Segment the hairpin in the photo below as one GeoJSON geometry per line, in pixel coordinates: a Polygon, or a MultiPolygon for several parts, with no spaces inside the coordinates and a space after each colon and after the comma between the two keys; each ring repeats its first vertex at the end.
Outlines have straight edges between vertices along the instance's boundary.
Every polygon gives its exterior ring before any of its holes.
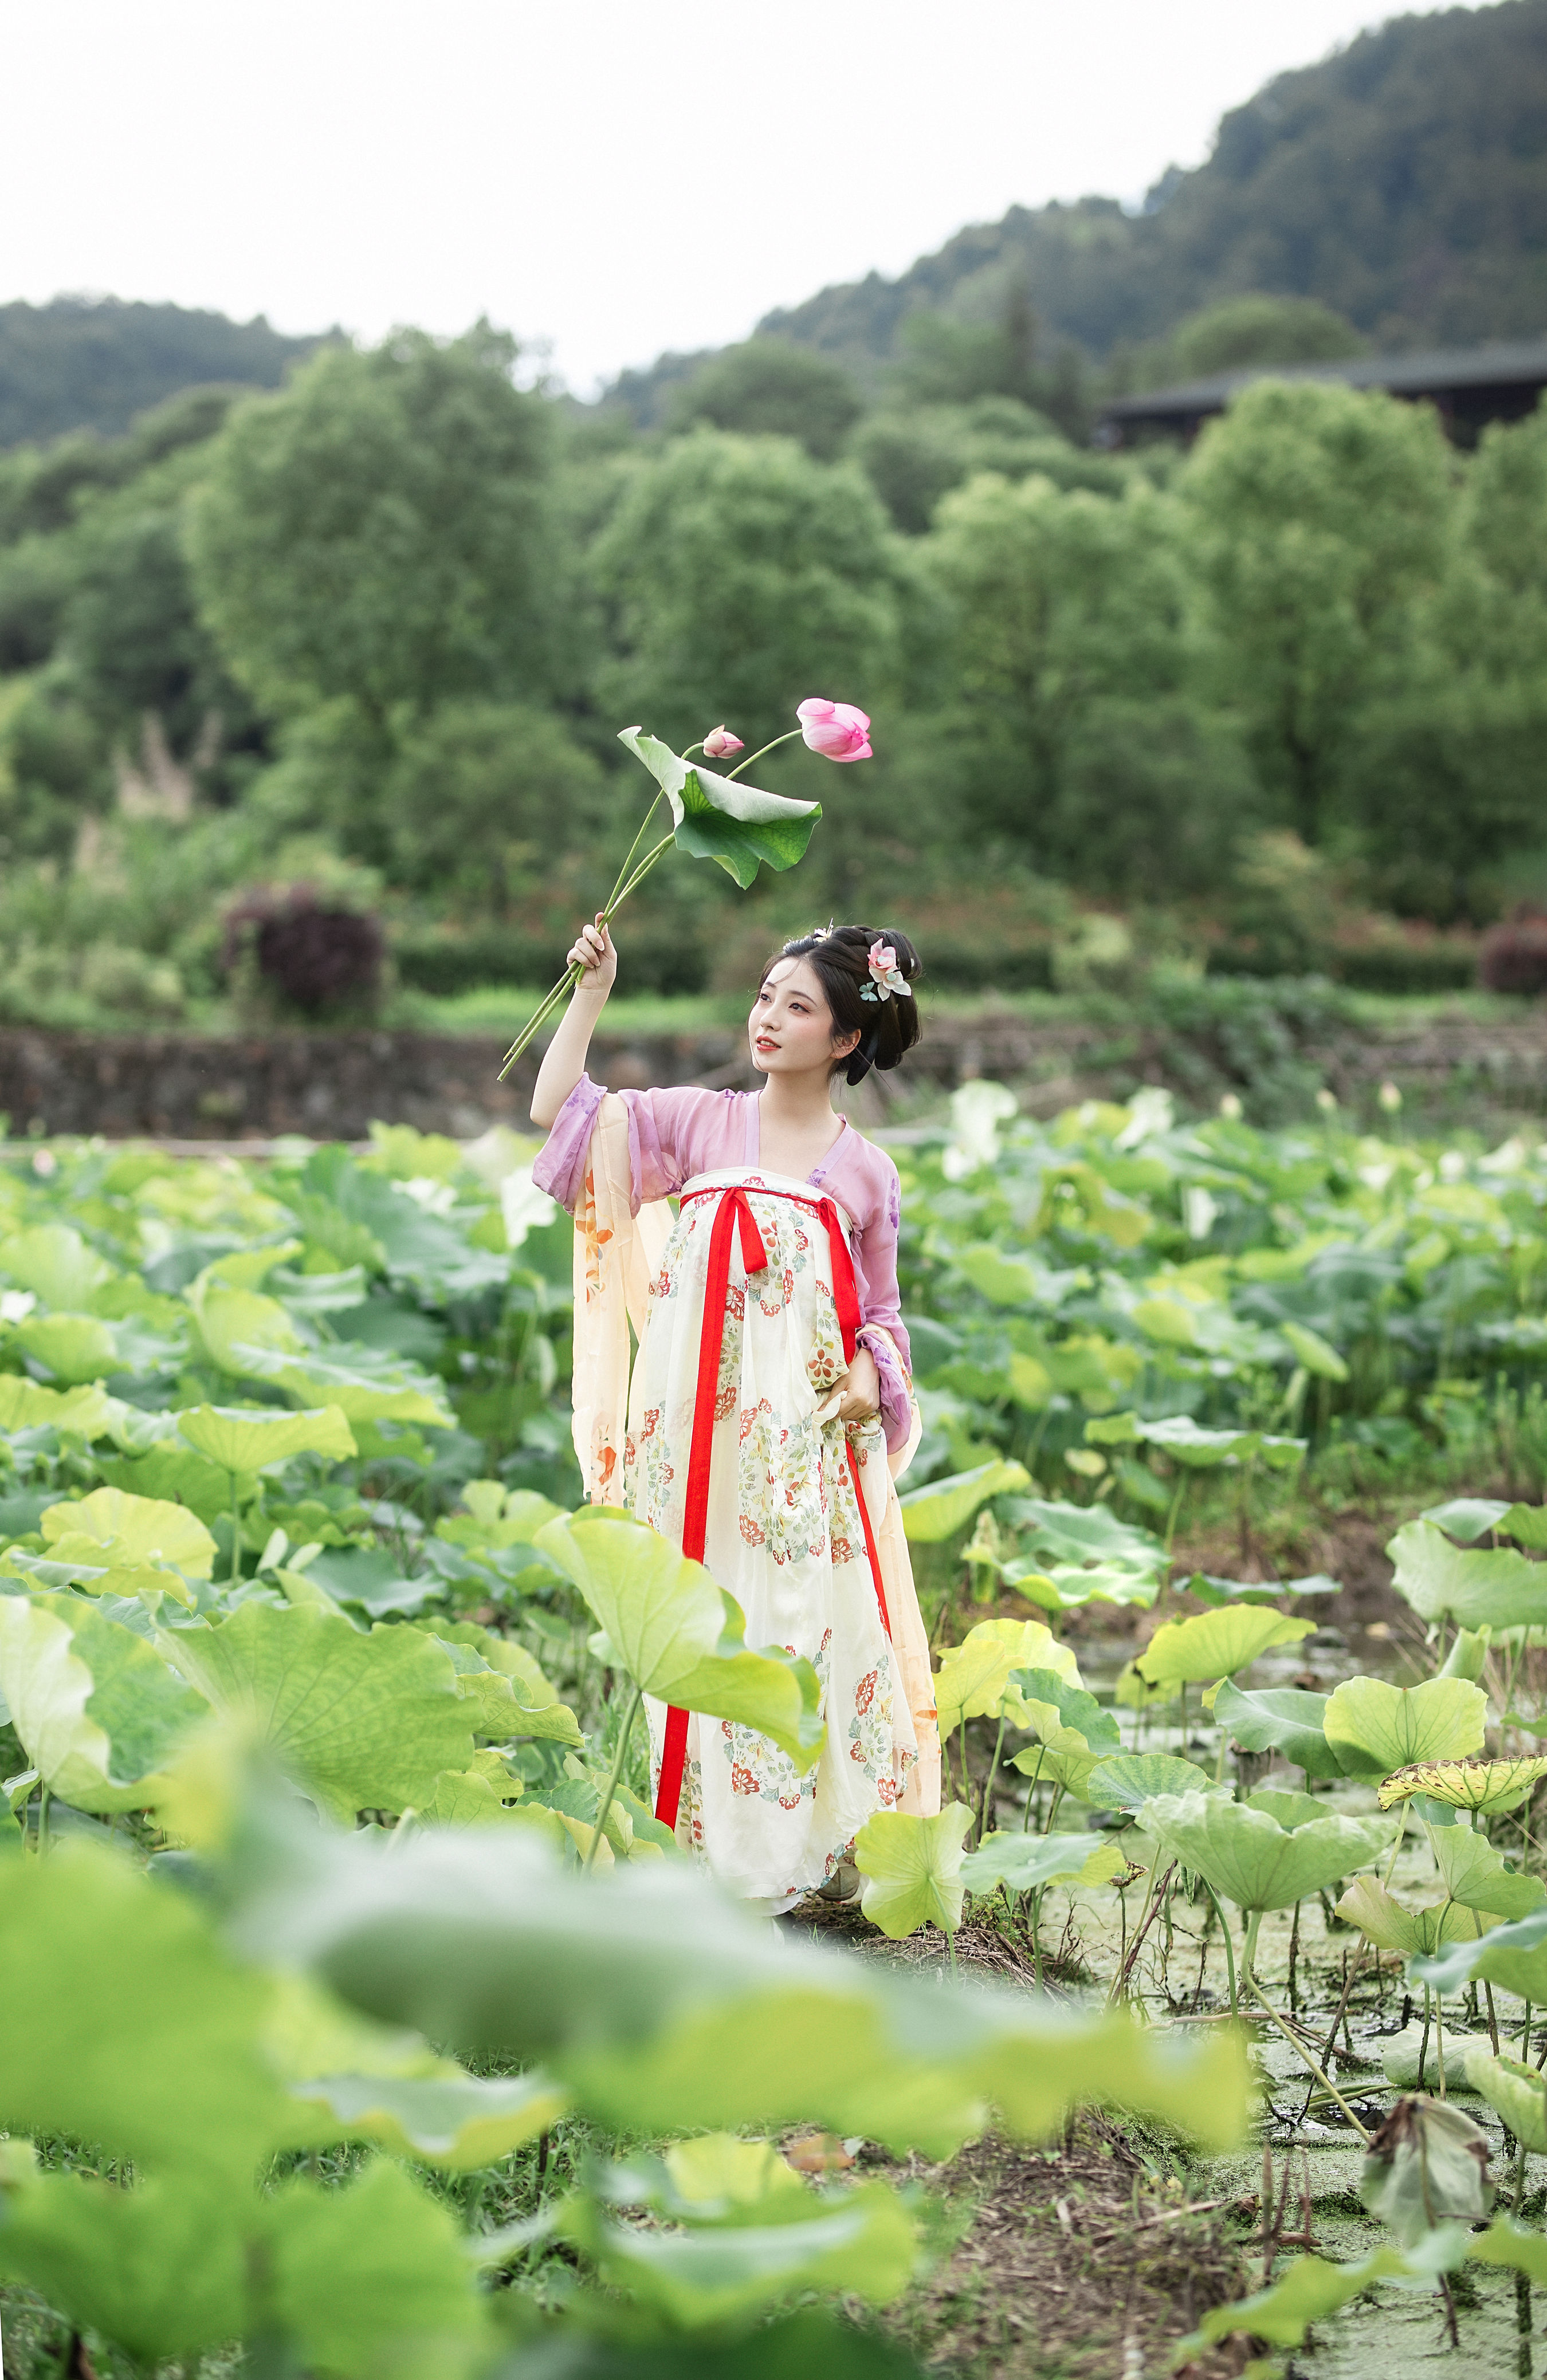
{"type": "Polygon", "coordinates": [[[879,940],[871,946],[868,955],[868,965],[872,982],[859,992],[862,1001],[885,1002],[895,996],[912,997],[912,989],[900,971],[895,948],[879,940]]]}

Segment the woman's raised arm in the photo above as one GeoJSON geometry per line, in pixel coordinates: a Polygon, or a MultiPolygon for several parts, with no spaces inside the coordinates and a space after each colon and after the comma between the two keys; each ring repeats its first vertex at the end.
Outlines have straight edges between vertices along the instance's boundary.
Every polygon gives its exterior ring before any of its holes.
{"type": "Polygon", "coordinates": [[[531,1122],[542,1129],[549,1130],[583,1075],[591,1036],[616,977],[617,956],[610,933],[598,913],[596,923],[584,926],[568,954],[568,963],[586,969],[542,1062],[530,1109],[531,1122]]]}

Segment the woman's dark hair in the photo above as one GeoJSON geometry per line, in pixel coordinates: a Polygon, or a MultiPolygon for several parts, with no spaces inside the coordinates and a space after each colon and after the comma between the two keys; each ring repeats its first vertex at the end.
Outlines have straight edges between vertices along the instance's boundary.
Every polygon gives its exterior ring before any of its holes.
{"type": "Polygon", "coordinates": [[[895,1068],[920,1037],[916,998],[906,996],[867,1000],[862,995],[876,989],[869,966],[869,951],[877,941],[895,950],[898,970],[910,985],[922,974],[921,961],[910,939],[896,930],[857,925],[834,926],[788,941],[765,965],[761,980],[765,982],[773,968],[786,959],[806,960],[819,978],[832,1014],[834,1037],[859,1032],[859,1043],[848,1057],[834,1063],[851,1086],[859,1083],[872,1065],[883,1072],[895,1068]]]}

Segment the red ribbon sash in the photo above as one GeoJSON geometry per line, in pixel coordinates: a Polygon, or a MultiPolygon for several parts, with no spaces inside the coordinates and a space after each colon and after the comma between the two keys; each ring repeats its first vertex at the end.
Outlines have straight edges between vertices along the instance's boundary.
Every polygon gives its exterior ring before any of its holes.
{"type": "MultiPolygon", "coordinates": [[[[690,1192],[688,1198],[718,1198],[711,1233],[683,1525],[682,1550],[689,1559],[702,1562],[733,1234],[738,1226],[744,1272],[748,1277],[767,1268],[767,1250],[744,1187],[733,1184],[724,1190],[690,1192]]],[[[759,1195],[784,1197],[818,1216],[828,1232],[834,1294],[847,1364],[854,1360],[860,1313],[853,1263],[837,1209],[831,1198],[804,1199],[790,1192],[761,1189],[759,1195]]],[[[657,1820],[675,1830],[686,1760],[688,1712],[668,1706],[655,1814],[657,1820]]],[[[851,1442],[845,1448],[882,1621],[889,1640],[891,1633],[878,1550],[851,1442]]]]}

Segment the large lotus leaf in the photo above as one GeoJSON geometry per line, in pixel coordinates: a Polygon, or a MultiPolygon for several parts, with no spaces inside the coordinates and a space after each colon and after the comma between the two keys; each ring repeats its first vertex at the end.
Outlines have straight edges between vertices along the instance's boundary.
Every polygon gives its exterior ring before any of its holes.
{"type": "Polygon", "coordinates": [[[0,1689],[28,1757],[52,1792],[79,1809],[104,1814],[155,1805],[165,1783],[164,1768],[209,1707],[141,1636],[77,1597],[29,1597],[0,1595],[0,1689]]]}
{"type": "MultiPolygon", "coordinates": [[[[562,1703],[530,1655],[516,1664],[493,1663],[475,1645],[452,1640],[432,1624],[428,1633],[446,1654],[457,1675],[458,1693],[474,1706],[476,1732],[488,1737],[530,1736],[579,1747],[585,1740],[574,1713],[562,1703]],[[534,1700],[529,1706],[526,1691],[534,1691],[534,1700]]],[[[511,1652],[520,1654],[522,1648],[512,1646],[511,1652]]]]}
{"type": "Polygon", "coordinates": [[[981,1504],[993,1498],[1029,1486],[1030,1476],[1018,1463],[996,1459],[960,1475],[955,1475],[909,1492],[899,1499],[906,1536],[913,1542],[942,1543],[967,1524],[981,1504]]]}
{"type": "Polygon", "coordinates": [[[250,1376],[273,1380],[306,1410],[322,1403],[335,1407],[351,1423],[388,1420],[442,1428],[456,1426],[440,1383],[415,1366],[375,1355],[374,1351],[349,1345],[334,1354],[276,1352],[257,1343],[238,1339],[231,1351],[238,1368],[250,1376]]]}
{"type": "Polygon", "coordinates": [[[1185,1759],[1174,1755],[1118,1753],[1101,1758],[1086,1782],[1084,1797],[1097,1808],[1137,1811],[1148,1801],[1160,1794],[1171,1796],[1210,1790],[1211,1781],[1204,1771],[1185,1759]]]}
{"type": "MultiPolygon", "coordinates": [[[[99,1459],[98,1469],[105,1482],[133,1495],[182,1505],[207,1524],[230,1512],[232,1491],[231,1476],[175,1437],[151,1446],[147,1451],[133,1456],[99,1459]]],[[[244,1483],[244,1500],[250,1500],[253,1487],[250,1481],[244,1483]]]]}
{"type": "Polygon", "coordinates": [[[1004,1566],[1005,1582],[1040,1608],[1054,1613],[1099,1600],[1142,1609],[1153,1607],[1162,1585],[1160,1574],[1114,1563],[1096,1563],[1081,1566],[1056,1563],[1040,1571],[1029,1559],[1013,1560],[1004,1566]]]}
{"type": "Polygon", "coordinates": [[[199,1452],[228,1473],[249,1475],[310,1451],[335,1462],[353,1458],[359,1450],[345,1415],[336,1404],[294,1413],[223,1408],[206,1404],[180,1412],[177,1416],[180,1435],[199,1452]]]}
{"type": "Polygon", "coordinates": [[[6,2222],[0,2228],[0,2275],[32,2290],[78,2329],[99,2331],[145,2369],[176,2358],[195,2364],[202,2352],[239,2335],[247,2310],[243,2219],[253,2212],[250,2189],[235,2180],[216,2183],[207,2172],[184,2168],[124,2187],[77,2172],[46,2172],[6,2192],[6,2222]]]}
{"type": "Polygon", "coordinates": [[[314,1837],[305,1867],[278,1879],[270,1859],[255,1869],[238,1919],[241,1939],[272,1961],[308,1963],[356,2005],[463,2049],[542,2063],[576,2089],[586,2113],[609,2129],[657,2133],[690,2128],[774,2128],[799,2120],[944,2156],[982,2129],[991,2100],[1013,2134],[1049,2138],[1078,2101],[1143,2109],[1221,2145],[1237,2136],[1246,2110],[1246,2076],[1238,2044],[1166,2039],[1118,2018],[1052,2007],[1027,1995],[990,1987],[967,1994],[752,1928],[682,1862],[621,1863],[602,1880],[571,1875],[522,1828],[440,1828],[396,1845],[388,1857],[360,1835],[314,1837]]]}
{"type": "Polygon", "coordinates": [[[1374,2285],[1384,2280],[1432,2281],[1435,2273],[1457,2266],[1468,2252],[1468,2234],[1459,2223],[1435,2227],[1425,2250],[1405,2253],[1395,2245],[1382,2245],[1355,2262],[1338,2265],[1312,2253],[1297,2256],[1273,2286],[1243,2300],[1216,2306],[1206,2313],[1198,2330],[1177,2343],[1176,2355],[1200,2358],[1210,2348],[1237,2333],[1283,2348],[1300,2347],[1310,2325],[1337,2313],[1374,2285]]]}
{"type": "Polygon", "coordinates": [[[216,1550],[215,1540],[201,1520],[180,1504],[134,1495],[107,1486],[76,1501],[54,1504],[43,1512],[39,1524],[43,1537],[59,1560],[68,1559],[67,1548],[79,1538],[95,1550],[87,1557],[111,1568],[172,1564],[190,1578],[210,1579],[216,1550]]]}
{"type": "Polygon", "coordinates": [[[805,2217],[770,2224],[649,2230],[606,2219],[591,2200],[577,2194],[561,2228],[595,2262],[602,2282],[682,2332],[746,2320],[763,2306],[809,2290],[841,2291],[873,2304],[885,2304],[907,2288],[917,2258],[915,2220],[887,2184],[871,2180],[835,2203],[808,2198],[805,2217]]]}
{"type": "Polygon", "coordinates": [[[1456,1809],[1504,1811],[1519,1805],[1547,1771],[1547,1756],[1537,1755],[1520,1759],[1490,1761],[1484,1759],[1420,1762],[1385,1776],[1377,1789],[1378,1801],[1383,1809],[1420,1793],[1456,1809]]]}
{"type": "Polygon", "coordinates": [[[1329,1817],[1285,1831],[1270,1815],[1194,1790],[1181,1796],[1157,1796],[1144,1803],[1143,1825],[1187,1867],[1203,1875],[1213,1888],[1247,1910],[1284,1908],[1377,1860],[1393,1841],[1396,1826],[1391,1819],[1329,1817]]]}
{"type": "Polygon", "coordinates": [[[1355,1879],[1336,1903],[1337,1914],[1346,1923],[1357,1926],[1377,1947],[1408,1956],[1434,1954],[1446,1940],[1477,1938],[1483,1928],[1478,1912],[1449,1901],[1410,1909],[1396,1900],[1375,1877],[1366,1875],[1355,1879]]]}
{"type": "Polygon", "coordinates": [[[0,2030],[0,2121],[13,2132],[53,2134],[100,2143],[110,2158],[131,2158],[150,2168],[231,2176],[248,2189],[255,2165],[287,2136],[289,2102],[263,2054],[260,2034],[274,1986],[225,1948],[213,1911],[201,1900],[152,1882],[107,1846],[70,1837],[44,1858],[0,1862],[0,1994],[18,2020],[0,2030]]]}
{"type": "Polygon", "coordinates": [[[1017,1892],[1037,1890],[1054,1881],[1090,1886],[1111,1881],[1115,1876],[1128,1872],[1129,1864],[1110,1841],[1100,1841],[1092,1849],[1089,1836],[1063,1834],[1041,1835],[993,1832],[962,1863],[961,1880],[973,1894],[988,1894],[1002,1885],[1017,1892]]]}
{"type": "Polygon", "coordinates": [[[396,2155],[412,2157],[459,2172],[497,2163],[527,2141],[550,2129],[567,2107],[568,2093],[537,2074],[500,2080],[454,2074],[446,2077],[383,2077],[345,2073],[292,2084],[292,2094],[316,2125],[316,2146],[345,2138],[372,2142],[396,2155]]]}
{"type": "Polygon", "coordinates": [[[397,2165],[380,2160],[342,2188],[295,2179],[283,2185],[268,2203],[263,2228],[272,2275],[272,2305],[277,2329],[292,2342],[298,2368],[345,2380],[460,2380],[485,2363],[493,2346],[463,2232],[449,2209],[419,2188],[397,2165]]]}
{"type": "Polygon", "coordinates": [[[821,1689],[810,1664],[775,1646],[748,1651],[739,1607],[715,1585],[709,1572],[655,1533],[606,1507],[591,1507],[543,1526],[533,1542],[574,1583],[605,1633],[619,1662],[646,1692],[682,1707],[749,1726],[765,1734],[803,1770],[818,1757],[825,1732],[818,1715],[821,1689]]]}
{"type": "Polygon", "coordinates": [[[1082,1506],[1037,1498],[1017,1498],[1008,1516],[1017,1529],[1024,1534],[1029,1552],[1048,1563],[1072,1567],[1093,1564],[1130,1569],[1142,1573],[1163,1574],[1169,1560],[1160,1541],[1151,1532],[1118,1520],[1103,1503],[1082,1506]]]}
{"type": "Polygon", "coordinates": [[[802,858],[822,811],[821,804],[780,797],[715,775],[701,765],[688,765],[656,738],[627,728],[617,737],[655,777],[672,809],[677,846],[693,856],[716,860],[743,890],[754,881],[760,863],[782,872],[802,858]]]}
{"type": "Polygon", "coordinates": [[[1483,1742],[1487,1718],[1487,1697],[1480,1687],[1462,1678],[1432,1678],[1413,1688],[1399,1688],[1377,1678],[1358,1677],[1344,1682],[1328,1699],[1323,1718],[1323,1735],[1346,1774],[1378,1779],[1416,1761],[1446,1760],[1474,1753],[1483,1742]]]}
{"type": "Polygon", "coordinates": [[[963,1902],[962,1846],[973,1815],[964,1803],[951,1803],[932,1816],[890,1810],[875,1813],[855,1838],[854,1863],[867,1880],[861,1900],[865,1915],[892,1939],[904,1938],[930,1922],[949,1933],[959,1925],[963,1902]]]}
{"type": "Polygon", "coordinates": [[[1547,1890],[1539,1878],[1516,1872],[1507,1866],[1501,1853],[1487,1838],[1460,1824],[1434,1828],[1431,1839],[1437,1863],[1452,1900],[1469,1909],[1485,1911],[1504,1921],[1520,1918],[1547,1904],[1547,1890]]]}
{"type": "Polygon", "coordinates": [[[1248,1666],[1272,1646],[1296,1643],[1314,1632],[1314,1623],[1255,1606],[1236,1606],[1167,1623],[1156,1632],[1136,1664],[1142,1677],[1153,1685],[1210,1681],[1226,1677],[1248,1666]]]}
{"type": "Polygon", "coordinates": [[[989,1304],[1000,1307],[1035,1309],[1042,1300],[1042,1278],[1034,1266],[990,1243],[980,1243],[953,1251],[952,1263],[989,1304]]]}
{"type": "Polygon", "coordinates": [[[343,1617],[315,1607],[283,1609],[249,1601],[213,1627],[178,1630],[167,1642],[168,1653],[220,1714],[256,1730],[259,1739],[324,1809],[347,1819],[367,1807],[398,1811],[432,1801],[441,1771],[468,1768],[472,1758],[471,1706],[460,1696],[448,1655],[416,1629],[378,1625],[366,1634],[343,1617]]]}
{"type": "Polygon", "coordinates": [[[1463,1988],[1475,1975],[1538,2004],[1547,2000],[1547,1909],[1541,1909],[1527,1916],[1489,1930],[1481,1940],[1453,1942],[1433,1958],[1416,1960],[1410,1972],[1417,1982],[1431,1985],[1447,1997],[1463,1988]]]}
{"type": "Polygon", "coordinates": [[[1244,1797],[1247,1806],[1264,1811],[1287,1831],[1331,1815],[1327,1803],[1309,1793],[1279,1788],[1270,1787],[1252,1791],[1244,1797]]]}
{"type": "MultiPolygon", "coordinates": [[[[806,2182],[768,2140],[745,2140],[722,2131],[672,2143],[664,2154],[664,2184],[657,2184],[644,2201],[672,2220],[717,2221],[741,2225],[765,2220],[802,2221],[812,2212],[813,2201],[806,2182]]],[[[623,2186],[615,2190],[608,2176],[607,2195],[623,2204],[640,2203],[624,2169],[623,2186]]]]}
{"type": "Polygon", "coordinates": [[[1526,2150],[1547,2155],[1547,2076],[1514,2058],[1491,2056],[1484,2042],[1468,2043],[1466,2054],[1467,2081],[1500,2116],[1526,2150]]]}
{"type": "Polygon", "coordinates": [[[1243,1690],[1227,1678],[1220,1686],[1213,1706],[1213,1717],[1245,1750],[1257,1753],[1275,1749],[1309,1777],[1330,1779],[1344,1773],[1335,1754],[1327,1742],[1322,1724],[1328,1697],[1297,1688],[1243,1690]]]}
{"type": "Polygon", "coordinates": [[[472,1649],[491,1671],[496,1672],[508,1686],[508,1697],[502,1706],[501,1732],[513,1736],[533,1737],[579,1745],[584,1740],[573,1712],[566,1706],[532,1655],[519,1643],[472,1623],[439,1620],[422,1624],[444,1646],[472,1649]]]}
{"type": "Polygon", "coordinates": [[[80,1315],[88,1309],[94,1293],[114,1277],[112,1268],[91,1248],[73,1226],[53,1221],[12,1234],[0,1243],[0,1271],[24,1290],[32,1291],[43,1308],[80,1315]]]}
{"type": "Polygon", "coordinates": [[[1019,1690],[1011,1684],[1016,1670],[1047,1668],[1077,1687],[1079,1682],[1076,1656],[1041,1623],[1005,1618],[981,1622],[970,1631],[960,1645],[944,1649],[936,1681],[936,1708],[943,1739],[966,1717],[1006,1715],[1015,1726],[1030,1725],[1019,1690]]]}
{"type": "Polygon", "coordinates": [[[1499,1532],[1514,1538],[1518,1544],[1536,1551],[1547,1550],[1547,1505],[1529,1505],[1516,1501],[1510,1505],[1497,1524],[1499,1532]]]}
{"type": "Polygon", "coordinates": [[[1088,1781],[1104,1755],[1102,1750],[1092,1747],[1083,1733],[1076,1728],[1060,1726],[1051,1729],[1043,1738],[1017,1754],[1010,1765],[1031,1779],[1033,1786],[1040,1782],[1054,1783],[1081,1799],[1088,1799],[1088,1781]]]}
{"type": "Polygon", "coordinates": [[[1064,1727],[1077,1729],[1094,1752],[1114,1755],[1121,1749],[1121,1731],[1114,1716],[1101,1707],[1092,1695],[1053,1670],[1017,1669],[1012,1675],[1004,1706],[1013,1723],[1029,1729],[1044,1742],[1064,1727]]]}
{"type": "Polygon", "coordinates": [[[53,1379],[68,1387],[95,1382],[123,1368],[116,1342],[109,1326],[92,1316],[55,1313],[31,1316],[13,1328],[13,1340],[27,1357],[46,1370],[53,1379]]]}
{"type": "Polygon", "coordinates": [[[1260,1457],[1273,1468],[1288,1469],[1304,1458],[1307,1441],[1297,1438],[1276,1437],[1249,1429],[1203,1429],[1189,1416],[1182,1415],[1139,1424],[1139,1438],[1159,1448],[1188,1468],[1212,1468],[1229,1461],[1248,1462],[1260,1457]]]}
{"type": "Polygon", "coordinates": [[[1506,1500],[1478,1498],[1458,1498],[1425,1510],[1418,1518],[1436,1525],[1462,1543],[1468,1544],[1496,1529],[1511,1508],[1506,1500]]]}
{"type": "Polygon", "coordinates": [[[1527,2228],[1504,2216],[1497,2216],[1486,2233],[1471,2239],[1468,2251],[1469,2257],[1482,2263],[1504,2266],[1524,2274],[1538,2286],[1547,2285],[1547,2240],[1542,2233],[1527,2228]]]}
{"type": "Polygon", "coordinates": [[[0,1374],[0,1430],[10,1432],[47,1426],[91,1440],[109,1434],[114,1421],[115,1402],[99,1385],[83,1387],[62,1392],[46,1388],[17,1374],[0,1374]]]}
{"type": "Polygon", "coordinates": [[[210,1358],[221,1371],[237,1376],[251,1373],[253,1366],[248,1359],[251,1351],[299,1352],[305,1345],[290,1316],[278,1302],[250,1289],[225,1286],[201,1280],[189,1293],[201,1342],[210,1358]]]}
{"type": "Polygon", "coordinates": [[[1408,2251],[1429,2242],[1437,2221],[1448,2218],[1480,2221],[1487,2213],[1494,2192],[1486,2174],[1491,2143],[1485,2131],[1452,2104],[1427,2097],[1408,2096],[1399,2099],[1367,2148],[1359,2192],[1368,2210],[1393,2229],[1408,2251]]]}
{"type": "Polygon", "coordinates": [[[1547,1625],[1547,1565],[1536,1564],[1511,1548],[1461,1551],[1434,1522],[1416,1519],[1398,1531],[1385,1548],[1394,1564],[1394,1585],[1421,1618],[1435,1622],[1447,1616],[1468,1629],[1547,1625]]]}

